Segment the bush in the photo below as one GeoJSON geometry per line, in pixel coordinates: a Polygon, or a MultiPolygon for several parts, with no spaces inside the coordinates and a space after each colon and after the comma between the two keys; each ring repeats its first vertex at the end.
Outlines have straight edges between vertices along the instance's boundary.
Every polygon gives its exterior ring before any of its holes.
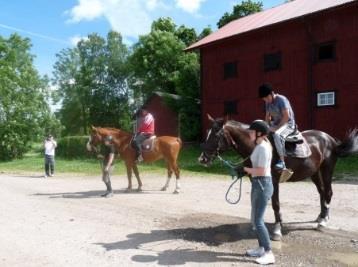
{"type": "Polygon", "coordinates": [[[91,157],[91,154],[87,151],[86,146],[86,144],[88,140],[88,136],[68,136],[62,138],[58,140],[58,145],[56,150],[56,154],[57,156],[69,159],[80,158],[87,158],[91,157]]]}

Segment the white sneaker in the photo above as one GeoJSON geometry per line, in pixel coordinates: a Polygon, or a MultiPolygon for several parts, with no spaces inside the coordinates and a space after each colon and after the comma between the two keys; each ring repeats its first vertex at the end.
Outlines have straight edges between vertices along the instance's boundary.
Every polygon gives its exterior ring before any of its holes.
{"type": "Polygon", "coordinates": [[[265,253],[265,251],[263,247],[257,247],[259,248],[251,249],[250,249],[246,251],[246,255],[252,257],[260,257],[264,255],[265,253]]]}
{"type": "Polygon", "coordinates": [[[262,265],[274,264],[275,262],[275,258],[272,251],[268,251],[270,252],[265,252],[263,256],[255,260],[258,263],[262,265]]]}

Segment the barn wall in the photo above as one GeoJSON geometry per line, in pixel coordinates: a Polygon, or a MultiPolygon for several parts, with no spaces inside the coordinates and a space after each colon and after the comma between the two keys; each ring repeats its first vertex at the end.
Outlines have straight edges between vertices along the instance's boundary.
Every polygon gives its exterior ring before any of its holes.
{"type": "MultiPolygon", "coordinates": [[[[238,114],[232,116],[233,119],[248,123],[255,119],[264,117],[264,108],[263,101],[257,98],[257,87],[264,82],[270,82],[274,87],[276,92],[286,95],[290,100],[295,112],[297,122],[301,130],[314,128],[325,131],[334,136],[343,137],[347,130],[358,124],[358,110],[354,105],[358,98],[358,15],[358,5],[348,8],[340,8],[272,26],[223,41],[201,49],[202,73],[202,113],[205,117],[207,112],[214,117],[222,117],[224,110],[224,101],[233,100],[238,100],[238,114]],[[313,47],[315,43],[327,42],[332,40],[336,40],[336,60],[322,63],[314,63],[312,59],[314,51],[313,47]],[[316,92],[331,90],[337,90],[337,106],[333,107],[320,108],[316,107],[316,92]],[[263,54],[282,52],[282,69],[273,71],[265,72],[263,68],[263,54]],[[224,80],[224,63],[238,61],[238,77],[224,80]]],[[[203,134],[208,125],[208,120],[203,117],[203,134]]]]}
{"type": "Polygon", "coordinates": [[[161,97],[157,95],[155,95],[150,98],[146,104],[149,112],[154,116],[155,120],[155,134],[158,136],[166,136],[164,135],[173,136],[178,136],[178,118],[175,112],[170,109],[165,103],[161,97]]]}

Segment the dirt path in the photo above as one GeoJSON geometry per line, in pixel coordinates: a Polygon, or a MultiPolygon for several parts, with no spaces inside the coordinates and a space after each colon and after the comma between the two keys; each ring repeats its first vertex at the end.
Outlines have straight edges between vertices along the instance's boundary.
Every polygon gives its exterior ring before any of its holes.
{"type": "MultiPolygon", "coordinates": [[[[213,177],[183,177],[182,182],[183,193],[176,195],[171,193],[174,188],[172,183],[169,193],[157,191],[165,181],[161,178],[143,174],[144,193],[124,193],[123,189],[126,185],[126,178],[115,175],[112,186],[116,189],[114,198],[106,199],[98,197],[104,187],[99,178],[91,177],[74,177],[66,175],[45,179],[37,176],[0,174],[0,266],[177,266],[257,266],[252,260],[243,255],[245,250],[256,245],[255,234],[249,231],[248,219],[250,214],[249,195],[250,185],[246,180],[243,185],[243,197],[239,205],[230,205],[225,202],[224,195],[230,181],[213,177]]],[[[283,216],[286,225],[282,242],[273,242],[277,262],[276,266],[358,266],[358,183],[337,183],[333,185],[334,193],[331,209],[330,228],[323,232],[315,230],[315,224],[309,222],[317,217],[319,210],[318,194],[311,182],[283,184],[280,190],[283,216]]],[[[267,222],[273,222],[273,213],[270,206],[267,213],[267,222]]]]}

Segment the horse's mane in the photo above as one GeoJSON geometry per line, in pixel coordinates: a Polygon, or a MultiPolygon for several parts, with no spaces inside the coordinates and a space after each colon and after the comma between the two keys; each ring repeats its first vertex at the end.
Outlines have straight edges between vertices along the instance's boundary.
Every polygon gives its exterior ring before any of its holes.
{"type": "Polygon", "coordinates": [[[249,128],[249,125],[243,123],[238,121],[232,120],[228,120],[226,123],[226,125],[236,128],[238,128],[238,127],[246,130],[247,129],[249,128]]]}
{"type": "Polygon", "coordinates": [[[112,135],[122,136],[125,135],[129,136],[133,134],[130,133],[117,128],[107,127],[98,127],[96,128],[100,133],[107,132],[111,132],[112,135]]]}

